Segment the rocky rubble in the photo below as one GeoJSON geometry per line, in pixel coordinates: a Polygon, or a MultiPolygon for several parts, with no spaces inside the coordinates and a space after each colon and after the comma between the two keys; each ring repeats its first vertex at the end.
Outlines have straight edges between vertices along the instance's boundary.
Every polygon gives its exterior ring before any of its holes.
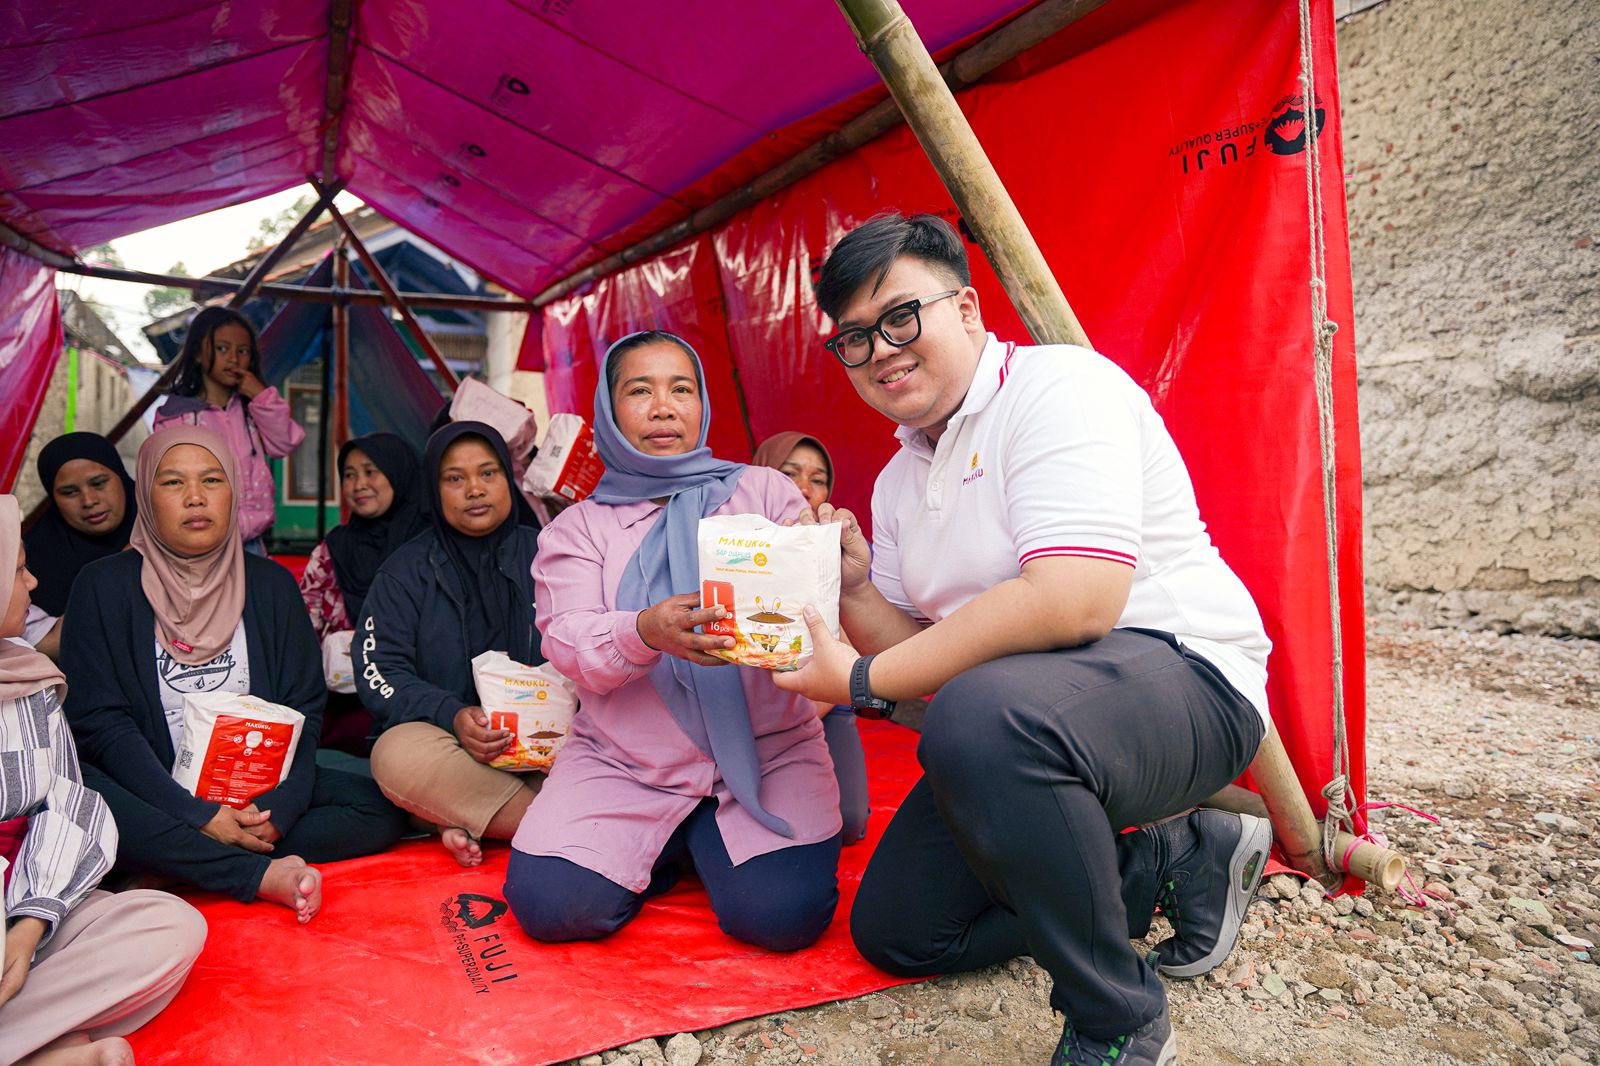
{"type": "MultiPolygon", "coordinates": [[[[1332,898],[1286,874],[1266,881],[1230,960],[1204,979],[1167,985],[1184,1063],[1391,1063],[1544,1063],[1567,1066],[1600,1061],[1600,712],[1600,643],[1417,629],[1380,617],[1369,625],[1368,797],[1415,807],[1438,818],[1434,823],[1396,807],[1371,813],[1374,824],[1410,862],[1416,905],[1395,894],[1332,898]]],[[[662,1040],[646,1040],[577,1061],[585,1066],[734,1066],[822,1063],[855,1066],[1046,1063],[1062,1022],[1048,1007],[1049,980],[1029,959],[998,967],[662,1040]]],[[[1159,920],[1148,945],[1166,935],[1159,920]]]]}

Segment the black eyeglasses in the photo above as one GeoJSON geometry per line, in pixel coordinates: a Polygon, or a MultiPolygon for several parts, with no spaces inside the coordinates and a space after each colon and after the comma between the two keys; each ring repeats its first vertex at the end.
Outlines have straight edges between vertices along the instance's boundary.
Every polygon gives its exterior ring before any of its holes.
{"type": "Polygon", "coordinates": [[[830,351],[848,368],[860,367],[872,357],[874,333],[894,347],[904,347],[916,341],[921,333],[920,310],[927,305],[958,294],[962,290],[950,290],[923,298],[910,300],[887,309],[870,328],[855,327],[843,330],[823,342],[825,347],[830,351]]]}

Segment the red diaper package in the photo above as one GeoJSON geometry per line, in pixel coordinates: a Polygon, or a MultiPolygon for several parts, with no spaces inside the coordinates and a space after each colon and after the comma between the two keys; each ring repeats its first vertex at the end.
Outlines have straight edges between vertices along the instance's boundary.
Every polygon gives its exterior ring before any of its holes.
{"type": "Polygon", "coordinates": [[[184,696],[184,727],[172,774],[176,781],[199,798],[237,808],[246,807],[257,797],[277,787],[288,776],[305,719],[301,712],[251,696],[222,693],[203,693],[184,696]]]}
{"type": "Polygon", "coordinates": [[[582,501],[594,490],[604,473],[604,466],[596,451],[591,426],[580,416],[568,413],[552,414],[547,432],[521,483],[524,494],[537,497],[552,497],[568,502],[582,501]]]}

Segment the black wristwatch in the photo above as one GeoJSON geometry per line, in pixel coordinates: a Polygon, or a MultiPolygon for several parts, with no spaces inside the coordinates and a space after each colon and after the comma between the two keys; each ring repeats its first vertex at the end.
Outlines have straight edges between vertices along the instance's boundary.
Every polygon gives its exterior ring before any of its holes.
{"type": "Polygon", "coordinates": [[[860,656],[852,666],[850,681],[850,692],[853,710],[859,717],[872,720],[880,720],[892,718],[895,702],[874,697],[869,688],[869,669],[875,655],[860,656]]]}

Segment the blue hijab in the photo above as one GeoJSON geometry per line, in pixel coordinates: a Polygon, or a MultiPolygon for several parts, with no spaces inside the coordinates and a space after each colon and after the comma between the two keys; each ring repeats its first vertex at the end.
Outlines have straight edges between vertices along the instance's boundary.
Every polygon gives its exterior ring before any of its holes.
{"type": "MultiPolygon", "coordinates": [[[[715,459],[705,444],[710,418],[700,358],[687,343],[673,335],[653,331],[631,334],[610,346],[603,361],[595,398],[594,439],[606,471],[589,500],[614,506],[667,497],[664,510],[628,564],[617,590],[617,608],[629,611],[643,610],[670,596],[700,592],[697,524],[730,498],[747,466],[715,459]],[[695,450],[672,456],[645,456],[626,439],[616,425],[608,381],[611,361],[653,340],[678,344],[693,361],[702,399],[702,416],[695,450]]],[[[650,674],[651,681],[677,723],[702,752],[712,758],[734,798],[761,824],[787,838],[794,834],[787,822],[765,810],[759,803],[760,767],[739,667],[705,667],[664,653],[650,674]]]]}

